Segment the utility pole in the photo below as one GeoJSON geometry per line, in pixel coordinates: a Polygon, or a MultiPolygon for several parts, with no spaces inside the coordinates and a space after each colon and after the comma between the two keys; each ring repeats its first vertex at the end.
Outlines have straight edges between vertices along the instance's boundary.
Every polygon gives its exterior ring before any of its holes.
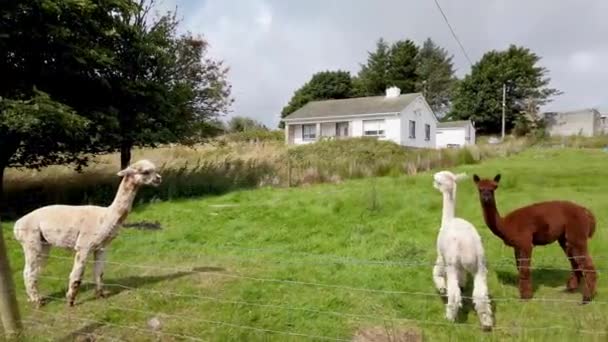
{"type": "Polygon", "coordinates": [[[2,322],[6,339],[10,340],[19,336],[22,330],[22,326],[19,313],[13,282],[12,275],[9,264],[2,229],[0,226],[0,318],[2,322]]]}
{"type": "Polygon", "coordinates": [[[502,134],[501,141],[504,140],[505,134],[505,118],[506,98],[506,83],[503,83],[503,90],[502,109],[502,134]]]}

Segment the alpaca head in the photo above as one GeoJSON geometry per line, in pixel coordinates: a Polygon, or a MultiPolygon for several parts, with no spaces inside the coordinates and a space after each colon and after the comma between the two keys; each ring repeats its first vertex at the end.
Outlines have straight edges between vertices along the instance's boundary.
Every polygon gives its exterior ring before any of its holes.
{"type": "Polygon", "coordinates": [[[147,185],[156,186],[160,185],[162,180],[161,175],[157,172],[156,167],[153,163],[148,160],[139,160],[116,174],[121,177],[125,177],[136,185],[147,185]]]}
{"type": "Polygon", "coordinates": [[[464,173],[459,174],[455,174],[449,171],[444,170],[438,172],[433,175],[433,186],[441,192],[444,193],[452,194],[456,187],[456,183],[462,179],[466,178],[466,174],[464,173]]]}
{"type": "Polygon", "coordinates": [[[479,194],[481,202],[487,204],[491,203],[494,199],[494,191],[498,188],[498,184],[502,176],[499,174],[496,175],[493,180],[487,179],[481,179],[478,175],[474,174],[473,179],[477,187],[479,194]]]}

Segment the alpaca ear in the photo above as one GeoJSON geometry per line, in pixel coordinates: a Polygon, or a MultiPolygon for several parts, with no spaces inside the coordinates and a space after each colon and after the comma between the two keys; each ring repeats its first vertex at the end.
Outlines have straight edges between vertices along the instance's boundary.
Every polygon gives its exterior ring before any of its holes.
{"type": "Polygon", "coordinates": [[[499,182],[501,178],[501,174],[497,174],[494,178],[494,182],[499,183],[499,182]]]}
{"type": "Polygon", "coordinates": [[[476,174],[474,174],[473,177],[474,182],[477,183],[480,181],[480,177],[476,174]]]}
{"type": "Polygon", "coordinates": [[[467,178],[467,174],[465,173],[462,173],[455,175],[454,179],[456,183],[457,182],[458,182],[462,180],[467,178]]]}
{"type": "Polygon", "coordinates": [[[134,174],[135,172],[135,170],[130,167],[128,167],[118,172],[117,174],[119,177],[123,177],[134,174]]]}

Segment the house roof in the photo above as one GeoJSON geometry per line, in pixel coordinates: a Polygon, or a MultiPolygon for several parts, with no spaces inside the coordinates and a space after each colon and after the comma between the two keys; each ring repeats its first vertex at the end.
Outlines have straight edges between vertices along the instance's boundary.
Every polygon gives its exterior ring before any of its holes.
{"type": "Polygon", "coordinates": [[[456,128],[465,127],[472,124],[470,120],[461,120],[457,121],[440,122],[437,124],[437,128],[456,128]]]}
{"type": "Polygon", "coordinates": [[[411,93],[407,94],[403,94],[393,98],[388,98],[384,96],[376,96],[334,100],[314,101],[308,103],[304,106],[293,113],[284,118],[288,120],[295,119],[302,119],[344,116],[372,114],[387,113],[396,113],[401,111],[416,99],[422,93],[411,93]]]}

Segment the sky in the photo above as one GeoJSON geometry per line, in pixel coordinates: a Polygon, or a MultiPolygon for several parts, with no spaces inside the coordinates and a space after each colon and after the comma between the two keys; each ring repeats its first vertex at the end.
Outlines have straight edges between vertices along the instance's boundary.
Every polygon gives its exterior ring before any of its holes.
{"type": "MultiPolygon", "coordinates": [[[[158,11],[177,8],[178,17],[182,20],[180,31],[188,31],[206,38],[210,44],[209,53],[211,57],[224,60],[230,68],[229,77],[235,102],[225,118],[237,115],[251,117],[273,128],[278,124],[281,110],[287,103],[295,90],[304,84],[315,72],[340,69],[356,73],[380,37],[390,42],[408,38],[420,44],[429,37],[452,54],[457,74],[460,78],[470,72],[470,65],[456,42],[433,0],[158,0],[158,11]]],[[[608,0],[567,1],[545,0],[437,0],[473,63],[479,60],[484,53],[493,49],[502,50],[513,44],[525,46],[543,58],[539,64],[549,69],[550,85],[565,92],[542,109],[559,111],[593,107],[608,108],[608,21],[604,18],[608,10],[608,0]]]]}

